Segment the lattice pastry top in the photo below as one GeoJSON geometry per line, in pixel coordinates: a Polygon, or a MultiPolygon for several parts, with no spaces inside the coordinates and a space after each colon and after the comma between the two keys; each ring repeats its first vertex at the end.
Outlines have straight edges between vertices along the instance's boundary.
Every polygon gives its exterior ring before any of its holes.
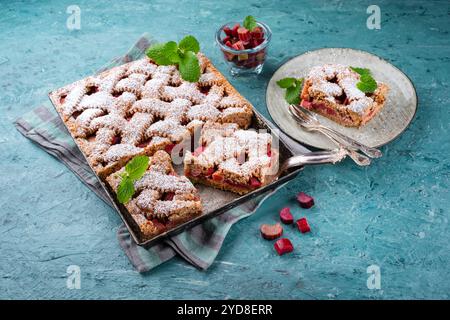
{"type": "Polygon", "coordinates": [[[244,128],[249,126],[252,114],[252,107],[228,82],[203,54],[198,54],[201,67],[201,78],[196,84],[182,80],[180,74],[175,66],[159,66],[147,58],[135,61],[79,81],[55,91],[50,94],[51,99],[73,136],[93,167],[100,176],[104,176],[121,167],[134,156],[140,154],[152,154],[156,151],[172,146],[191,135],[193,127],[206,121],[213,121],[221,123],[235,123],[244,128]]]}

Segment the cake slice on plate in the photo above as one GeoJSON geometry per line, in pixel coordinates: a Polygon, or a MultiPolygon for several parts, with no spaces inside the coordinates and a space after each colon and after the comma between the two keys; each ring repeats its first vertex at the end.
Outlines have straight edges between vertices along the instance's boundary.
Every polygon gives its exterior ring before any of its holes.
{"type": "Polygon", "coordinates": [[[359,127],[365,124],[369,121],[384,107],[388,90],[388,85],[372,80],[371,89],[367,90],[360,85],[361,81],[367,79],[370,73],[368,69],[354,68],[338,64],[325,64],[327,65],[317,66],[312,68],[305,80],[301,95],[301,106],[324,116],[342,125],[350,127],[359,127]]]}

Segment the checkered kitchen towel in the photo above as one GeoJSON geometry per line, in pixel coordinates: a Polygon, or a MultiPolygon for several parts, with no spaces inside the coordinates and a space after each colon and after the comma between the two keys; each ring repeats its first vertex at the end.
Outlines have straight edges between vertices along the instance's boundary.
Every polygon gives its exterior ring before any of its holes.
{"type": "MultiPolygon", "coordinates": [[[[258,207],[270,194],[266,194],[258,197],[217,217],[213,218],[182,233],[146,249],[135,244],[124,224],[118,230],[118,240],[131,262],[140,273],[148,271],[178,254],[196,267],[206,269],[211,265],[216,257],[229,230],[234,223],[252,214],[258,207]]],[[[52,104],[48,104],[36,108],[16,120],[15,124],[17,129],[27,138],[61,161],[72,171],[93,191],[105,202],[111,205],[104,191],[61,121],[52,104]]],[[[142,57],[146,49],[154,41],[145,34],[128,52],[125,56],[114,60],[98,72],[142,57]]],[[[307,150],[287,137],[282,138],[293,150],[300,152],[307,150]]]]}

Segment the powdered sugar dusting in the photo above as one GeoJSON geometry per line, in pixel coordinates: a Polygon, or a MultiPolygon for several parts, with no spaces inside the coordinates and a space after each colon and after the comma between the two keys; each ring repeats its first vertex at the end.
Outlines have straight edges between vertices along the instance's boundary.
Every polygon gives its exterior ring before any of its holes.
{"type": "Polygon", "coordinates": [[[366,96],[364,92],[358,89],[357,84],[360,78],[359,74],[353,71],[350,67],[338,64],[325,64],[325,65],[313,67],[308,75],[307,80],[311,83],[308,93],[312,96],[322,96],[325,100],[336,103],[335,97],[339,97],[345,93],[345,95],[349,102],[345,107],[359,114],[363,114],[366,110],[372,106],[374,102],[372,98],[366,96]]]}

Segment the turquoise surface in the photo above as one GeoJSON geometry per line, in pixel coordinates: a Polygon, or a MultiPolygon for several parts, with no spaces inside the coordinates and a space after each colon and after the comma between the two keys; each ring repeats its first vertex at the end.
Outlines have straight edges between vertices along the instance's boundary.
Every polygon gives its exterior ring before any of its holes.
{"type": "Polygon", "coordinates": [[[0,7],[0,206],[0,298],[109,298],[170,299],[174,298],[225,299],[257,298],[334,299],[449,298],[450,288],[449,171],[449,137],[450,5],[448,1],[376,1],[381,10],[381,30],[369,30],[366,25],[368,1],[185,1],[71,1],[4,1],[0,7]],[[265,86],[273,71],[288,57],[320,47],[349,47],[370,51],[386,59],[404,71],[416,85],[420,105],[415,119],[403,135],[382,149],[384,156],[367,168],[359,168],[349,161],[333,166],[308,167],[300,176],[265,203],[256,213],[233,227],[214,265],[203,273],[177,258],[144,275],[137,274],[117,243],[116,234],[120,221],[116,213],[85,187],[66,167],[24,138],[13,127],[13,121],[22,114],[47,101],[46,92],[88,75],[112,58],[125,52],[142,33],[148,31],[160,40],[181,39],[182,35],[193,34],[200,40],[203,50],[222,72],[226,72],[225,62],[214,42],[214,30],[226,21],[242,18],[250,13],[268,24],[273,32],[270,56],[262,75],[256,78],[230,78],[231,82],[266,116],[265,86]],[[260,239],[259,224],[276,222],[279,208],[290,205],[296,217],[307,216],[313,232],[303,235],[290,228],[284,230],[295,246],[295,253],[279,257],[273,249],[273,243],[260,239]],[[66,27],[67,7],[74,4],[81,8],[81,29],[72,31],[66,27]],[[81,290],[66,288],[68,265],[78,265],[81,270],[81,290]],[[316,206],[306,212],[297,205],[294,196],[300,190],[315,196],[316,206]],[[381,273],[381,288],[370,290],[367,285],[367,267],[378,265],[381,273]]]}

